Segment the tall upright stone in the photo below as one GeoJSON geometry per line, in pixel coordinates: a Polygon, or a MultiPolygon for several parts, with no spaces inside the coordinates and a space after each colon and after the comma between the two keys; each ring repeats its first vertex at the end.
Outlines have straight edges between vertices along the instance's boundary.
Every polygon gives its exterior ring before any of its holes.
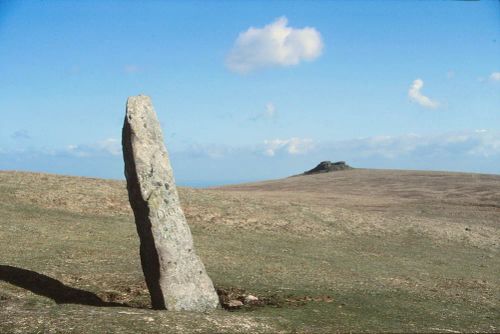
{"type": "Polygon", "coordinates": [[[122,137],[122,142],[125,165],[125,172],[130,203],[134,213],[136,226],[140,240],[140,256],[145,279],[150,293],[153,309],[202,311],[216,308],[219,303],[212,281],[208,276],[201,261],[194,251],[192,236],[180,204],[167,151],[163,141],[162,131],[151,101],[148,96],[139,95],[128,98],[122,137]]]}

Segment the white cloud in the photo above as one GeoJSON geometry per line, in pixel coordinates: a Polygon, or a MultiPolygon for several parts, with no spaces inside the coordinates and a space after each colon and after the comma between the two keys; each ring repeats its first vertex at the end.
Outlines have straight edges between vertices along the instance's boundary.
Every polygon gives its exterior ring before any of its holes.
{"type": "Polygon", "coordinates": [[[475,156],[486,157],[495,156],[500,155],[500,135],[493,133],[491,133],[486,130],[480,129],[482,130],[476,130],[475,134],[471,134],[470,138],[474,138],[477,144],[473,147],[467,151],[467,154],[475,156]]]}
{"type": "Polygon", "coordinates": [[[299,64],[302,61],[311,61],[320,56],[323,48],[323,44],[320,33],[314,27],[294,28],[287,26],[288,22],[287,17],[282,17],[277,19],[272,23],[260,28],[251,27],[247,30],[239,34],[232,49],[229,53],[226,60],[226,64],[230,70],[241,74],[250,72],[256,69],[273,66],[290,66],[299,64]]]}
{"type": "Polygon", "coordinates": [[[85,150],[83,150],[77,145],[69,144],[71,145],[67,145],[65,151],[69,154],[78,157],[87,157],[91,155],[85,150]]]}
{"type": "Polygon", "coordinates": [[[420,79],[415,79],[409,89],[408,94],[409,97],[411,101],[417,103],[422,106],[428,108],[437,108],[440,104],[436,101],[432,100],[428,97],[422,94],[421,91],[424,85],[424,82],[420,79]]]}
{"type": "Polygon", "coordinates": [[[270,120],[275,119],[277,112],[275,105],[271,102],[268,102],[265,106],[265,108],[263,112],[256,114],[249,118],[249,120],[254,121],[264,120],[262,119],[270,120]]]}
{"type": "Polygon", "coordinates": [[[266,105],[265,116],[268,118],[273,118],[276,114],[276,109],[273,103],[272,102],[268,102],[266,105]]]}
{"type": "Polygon", "coordinates": [[[491,81],[500,81],[500,72],[493,72],[489,77],[491,81]]]}
{"type": "Polygon", "coordinates": [[[432,135],[426,135],[408,134],[396,136],[377,136],[330,143],[325,143],[317,145],[319,151],[325,151],[338,152],[342,155],[352,156],[356,158],[379,157],[391,160],[412,157],[410,158],[425,160],[431,162],[435,160],[446,160],[446,157],[473,157],[477,158],[481,157],[500,156],[500,133],[490,131],[482,129],[471,131],[465,131],[432,135]]]}
{"type": "Polygon", "coordinates": [[[72,145],[68,145],[64,151],[69,154],[78,157],[90,157],[98,155],[107,155],[118,156],[122,154],[122,149],[120,141],[114,138],[109,138],[104,140],[90,144],[72,145]]]}
{"type": "Polygon", "coordinates": [[[299,154],[304,154],[308,152],[314,148],[314,142],[310,139],[293,137],[288,139],[278,139],[266,140],[264,141],[265,149],[264,154],[270,156],[275,156],[277,152],[281,151],[285,151],[290,154],[294,155],[299,154]]]}
{"type": "Polygon", "coordinates": [[[228,146],[223,145],[211,144],[193,144],[187,149],[191,157],[202,158],[219,159],[229,154],[233,151],[233,148],[228,146]]]}
{"type": "Polygon", "coordinates": [[[122,153],[122,149],[121,142],[117,139],[113,138],[109,138],[96,143],[96,147],[101,150],[108,152],[113,155],[121,155],[122,153]]]}

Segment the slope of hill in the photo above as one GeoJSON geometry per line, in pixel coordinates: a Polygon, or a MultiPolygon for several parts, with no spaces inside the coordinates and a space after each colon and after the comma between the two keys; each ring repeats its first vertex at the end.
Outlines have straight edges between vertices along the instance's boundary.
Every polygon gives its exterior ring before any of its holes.
{"type": "Polygon", "coordinates": [[[209,189],[180,188],[181,201],[192,230],[196,246],[216,286],[223,291],[255,294],[264,303],[231,312],[220,310],[205,314],[151,311],[138,257],[138,242],[124,182],[33,173],[0,172],[0,316],[0,332],[156,333],[169,331],[190,332],[336,332],[341,331],[444,332],[463,331],[495,332],[499,331],[500,263],[500,176],[456,173],[370,170],[355,170],[295,177],[279,180],[209,189]]]}

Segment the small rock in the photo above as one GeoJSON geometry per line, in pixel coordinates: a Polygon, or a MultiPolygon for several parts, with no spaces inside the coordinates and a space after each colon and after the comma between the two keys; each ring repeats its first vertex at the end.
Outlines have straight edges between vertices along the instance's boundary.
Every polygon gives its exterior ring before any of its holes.
{"type": "Polygon", "coordinates": [[[251,295],[247,295],[245,298],[245,303],[250,304],[255,302],[259,300],[258,297],[251,295]]]}
{"type": "Polygon", "coordinates": [[[466,226],[465,231],[471,231],[471,230],[468,226],[467,228],[466,226]]]}
{"type": "Polygon", "coordinates": [[[237,308],[241,308],[239,307],[243,306],[243,302],[242,302],[239,300],[231,300],[227,303],[227,307],[231,309],[237,308]]]}

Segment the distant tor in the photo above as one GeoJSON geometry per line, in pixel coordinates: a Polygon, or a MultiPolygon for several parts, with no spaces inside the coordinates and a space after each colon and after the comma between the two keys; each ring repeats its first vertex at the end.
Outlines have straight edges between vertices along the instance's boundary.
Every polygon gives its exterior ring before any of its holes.
{"type": "Polygon", "coordinates": [[[314,168],[310,170],[303,173],[303,175],[307,175],[323,173],[345,170],[353,169],[353,168],[345,163],[345,161],[332,162],[330,161],[323,161],[320,163],[314,168]]]}

